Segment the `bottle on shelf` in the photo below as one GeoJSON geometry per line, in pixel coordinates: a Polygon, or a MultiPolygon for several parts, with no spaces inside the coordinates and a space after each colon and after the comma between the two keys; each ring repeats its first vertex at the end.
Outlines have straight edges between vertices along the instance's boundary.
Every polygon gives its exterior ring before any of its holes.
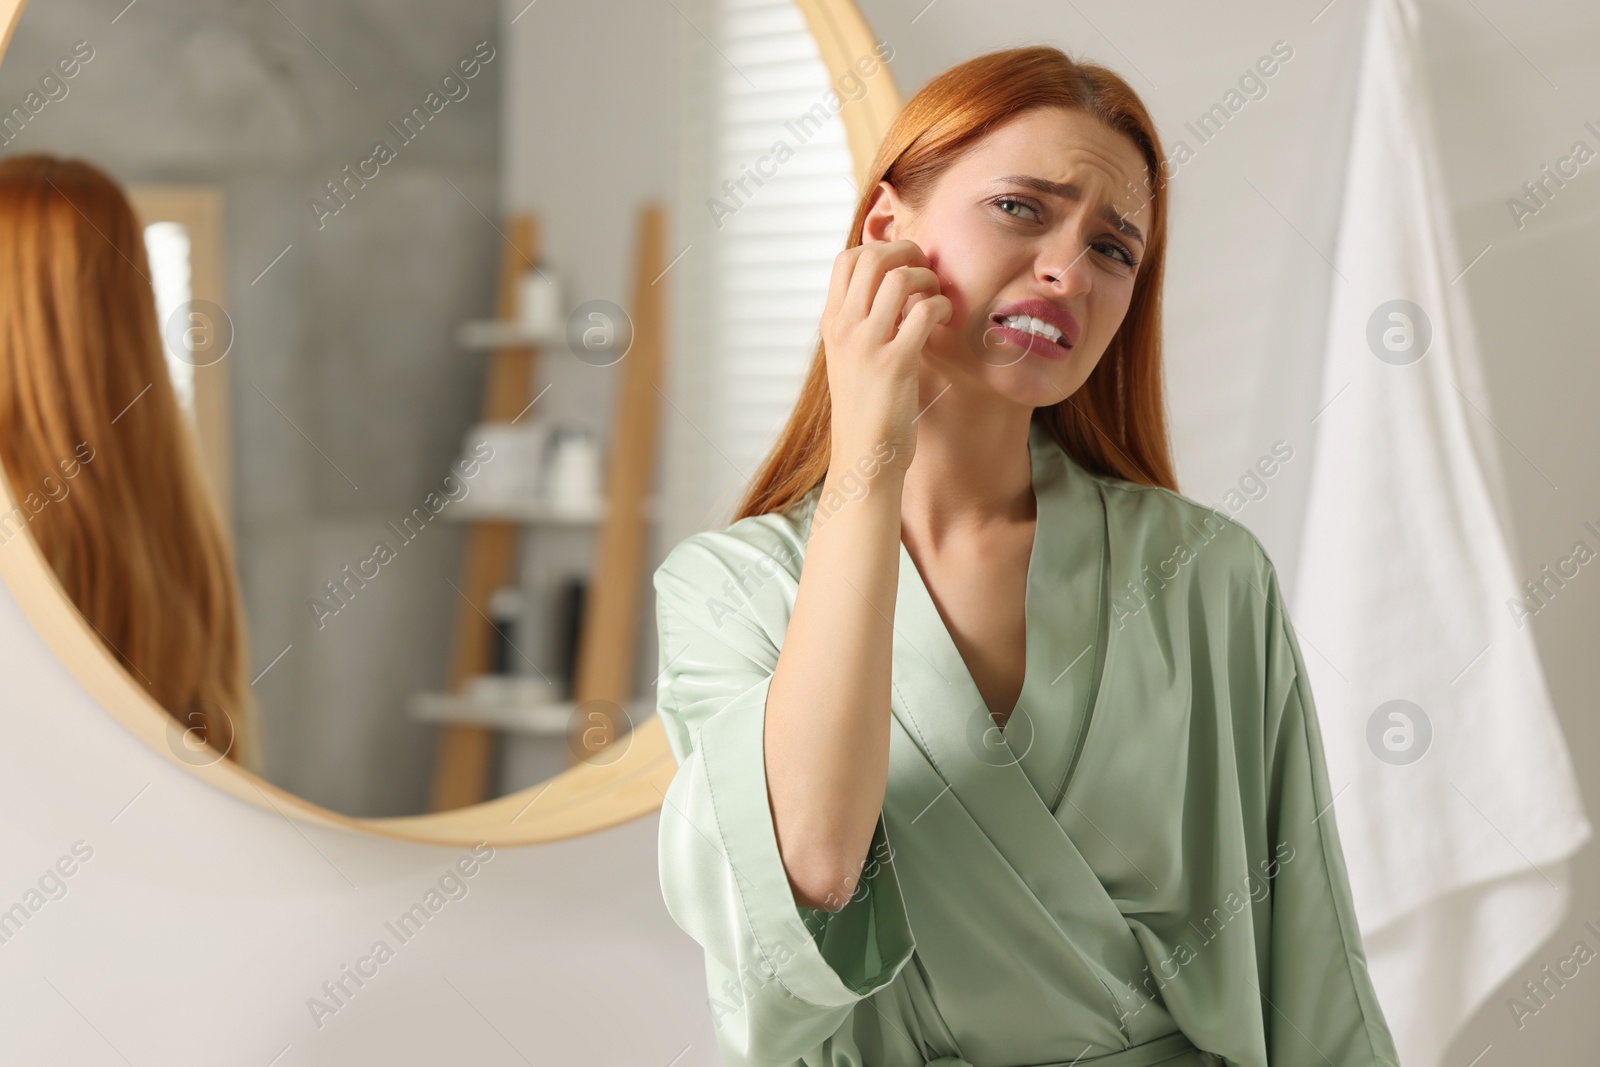
{"type": "Polygon", "coordinates": [[[588,582],[586,575],[570,575],[563,584],[560,604],[561,664],[563,672],[563,700],[573,700],[579,643],[583,621],[583,609],[588,582]]]}
{"type": "Polygon", "coordinates": [[[524,603],[522,589],[508,585],[496,589],[490,598],[488,607],[493,633],[489,673],[496,675],[508,675],[516,672],[515,649],[518,628],[523,616],[524,603]]]}

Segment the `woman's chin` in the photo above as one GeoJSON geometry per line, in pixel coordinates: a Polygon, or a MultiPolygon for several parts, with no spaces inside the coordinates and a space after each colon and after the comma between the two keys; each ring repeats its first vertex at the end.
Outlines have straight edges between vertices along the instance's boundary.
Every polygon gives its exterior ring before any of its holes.
{"type": "Polygon", "coordinates": [[[931,344],[923,349],[924,366],[941,383],[931,391],[936,394],[948,384],[964,389],[973,388],[992,393],[1019,406],[1036,407],[1047,406],[1062,401],[1081,385],[1080,369],[1073,360],[1044,359],[1009,344],[996,345],[977,352],[966,346],[956,353],[931,344]]]}

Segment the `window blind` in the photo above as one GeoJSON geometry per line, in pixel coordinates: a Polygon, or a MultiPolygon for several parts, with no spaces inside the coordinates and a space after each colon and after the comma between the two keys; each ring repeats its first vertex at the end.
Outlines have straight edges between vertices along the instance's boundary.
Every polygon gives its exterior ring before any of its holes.
{"type": "Polygon", "coordinates": [[[816,344],[833,260],[842,249],[856,195],[845,131],[830,103],[829,77],[802,13],[790,0],[699,0],[694,29],[685,33],[685,148],[680,219],[686,220],[683,243],[696,244],[684,258],[676,361],[683,369],[673,402],[691,409],[665,413],[667,420],[693,422],[668,432],[670,465],[689,511],[669,518],[682,532],[724,525],[793,407],[816,344]]]}

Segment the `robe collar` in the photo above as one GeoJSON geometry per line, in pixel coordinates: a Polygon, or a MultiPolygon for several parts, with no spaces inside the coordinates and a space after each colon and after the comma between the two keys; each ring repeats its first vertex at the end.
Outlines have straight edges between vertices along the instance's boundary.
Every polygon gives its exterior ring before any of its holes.
{"type": "Polygon", "coordinates": [[[1110,560],[1105,508],[1097,481],[1073,461],[1037,422],[1030,424],[1029,443],[1037,516],[1026,584],[1026,661],[1023,689],[1003,731],[995,723],[905,544],[901,542],[892,676],[900,716],[930,760],[957,789],[1026,801],[1020,791],[1027,788],[1048,814],[1057,809],[1083,746],[1107,652],[1110,560]]]}
{"type": "MultiPolygon", "coordinates": [[[[891,774],[885,809],[892,834],[911,833],[941,839],[969,821],[977,826],[1078,953],[1107,974],[1137,975],[1145,960],[1121,912],[1062,824],[1079,814],[1070,790],[1072,772],[1087,750],[1092,760],[1096,703],[1108,661],[1115,651],[1110,596],[1114,548],[1101,483],[1069,458],[1047,431],[1035,423],[1028,435],[1038,513],[1026,591],[1027,659],[1022,695],[1003,732],[997,728],[906,547],[901,544],[892,663],[892,715],[902,729],[891,741],[891,759],[902,771],[891,774]]],[[[1107,992],[1135,1021],[1127,1037],[1158,1022],[1158,1013],[1139,1015],[1140,996],[1107,980],[1107,992]]]]}

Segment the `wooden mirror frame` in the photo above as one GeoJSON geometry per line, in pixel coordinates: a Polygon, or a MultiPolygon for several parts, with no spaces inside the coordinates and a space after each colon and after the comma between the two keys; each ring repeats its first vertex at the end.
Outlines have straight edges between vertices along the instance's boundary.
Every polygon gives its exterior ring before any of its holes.
{"type": "MultiPolygon", "coordinates": [[[[182,735],[175,720],[123,669],[76,609],[30,534],[7,544],[0,554],[0,577],[40,637],[97,704],[154,750],[224,793],[271,811],[309,823],[428,844],[470,845],[482,842],[501,847],[558,841],[606,829],[658,811],[677,767],[657,716],[637,728],[624,756],[606,765],[580,763],[538,785],[479,804],[433,814],[384,818],[357,818],[339,814],[291,794],[226,759],[198,766],[182,758],[173,740],[182,735]]],[[[795,0],[810,28],[832,85],[860,58],[874,53],[876,41],[853,0],[795,0]]],[[[859,185],[885,131],[903,104],[890,70],[882,83],[856,101],[843,100],[840,112],[859,185]]],[[[28,0],[0,0],[4,30],[0,50],[2,60],[28,0]]],[[[0,471],[0,514],[7,514],[18,505],[0,471]]]]}

